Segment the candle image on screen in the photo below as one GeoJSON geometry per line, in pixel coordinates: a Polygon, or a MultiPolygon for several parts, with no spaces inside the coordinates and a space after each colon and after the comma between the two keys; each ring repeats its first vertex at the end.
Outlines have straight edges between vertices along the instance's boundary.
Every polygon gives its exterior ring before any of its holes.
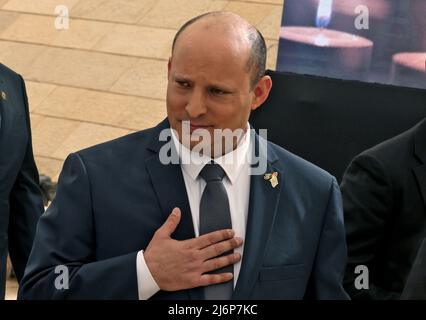
{"type": "Polygon", "coordinates": [[[391,79],[392,83],[399,85],[407,86],[416,86],[416,84],[426,83],[426,52],[402,52],[394,55],[391,73],[391,79]]]}
{"type": "MultiPolygon", "coordinates": [[[[316,25],[322,32],[322,29],[328,27],[329,24],[331,19],[332,11],[332,7],[333,1],[331,0],[320,0],[320,2],[318,6],[316,18],[316,25]]],[[[329,44],[328,39],[324,34],[325,33],[321,32],[316,36],[315,40],[315,44],[316,44],[320,46],[324,46],[329,44]]]]}
{"type": "Polygon", "coordinates": [[[328,26],[330,22],[331,18],[332,10],[333,0],[320,0],[317,11],[316,22],[316,26],[320,28],[324,28],[328,26]]]}
{"type": "Polygon", "coordinates": [[[279,70],[308,73],[334,77],[346,77],[355,75],[362,78],[369,70],[371,59],[373,44],[369,39],[352,34],[327,28],[332,18],[333,0],[319,0],[315,23],[317,27],[301,26],[287,26],[281,27],[280,34],[280,49],[278,65],[279,70]]]}
{"type": "Polygon", "coordinates": [[[322,76],[340,79],[359,80],[369,82],[399,85],[426,89],[425,73],[424,69],[425,61],[423,57],[426,53],[426,0],[413,0],[407,1],[391,0],[284,0],[282,20],[279,36],[279,46],[277,58],[277,70],[296,73],[322,76]]]}

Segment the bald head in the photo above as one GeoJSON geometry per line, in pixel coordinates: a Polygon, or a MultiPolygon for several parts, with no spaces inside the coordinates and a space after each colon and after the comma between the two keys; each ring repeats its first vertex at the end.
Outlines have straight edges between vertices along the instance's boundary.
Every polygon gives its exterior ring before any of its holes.
{"type": "Polygon", "coordinates": [[[247,46],[248,52],[246,66],[247,72],[251,72],[251,86],[253,87],[265,73],[266,63],[266,46],[265,41],[262,35],[257,29],[235,13],[218,11],[206,13],[193,18],[185,23],[178,31],[174,38],[172,48],[172,56],[180,36],[187,30],[196,28],[200,30],[204,31],[208,34],[216,33],[221,35],[229,41],[239,42],[243,46],[247,46]]]}

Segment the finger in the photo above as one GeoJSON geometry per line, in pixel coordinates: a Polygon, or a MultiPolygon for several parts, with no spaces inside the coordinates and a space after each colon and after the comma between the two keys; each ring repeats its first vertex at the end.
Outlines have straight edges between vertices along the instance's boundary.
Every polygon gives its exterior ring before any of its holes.
{"type": "Polygon", "coordinates": [[[200,280],[199,286],[206,286],[215,284],[222,283],[229,281],[233,279],[233,274],[231,273],[222,273],[218,274],[207,274],[201,275],[200,280]]]}
{"type": "Polygon", "coordinates": [[[188,241],[191,245],[192,248],[198,249],[202,249],[218,242],[226,240],[231,238],[234,237],[235,232],[231,229],[223,229],[206,234],[193,239],[188,240],[188,241]]]}
{"type": "Polygon", "coordinates": [[[221,255],[226,252],[230,251],[242,245],[243,241],[241,238],[237,237],[231,239],[219,242],[215,244],[209,246],[205,248],[201,251],[202,256],[205,260],[220,256],[221,255]]]}
{"type": "Polygon", "coordinates": [[[181,217],[181,212],[179,208],[174,208],[169,216],[162,226],[157,230],[157,234],[160,234],[161,236],[170,237],[171,235],[176,229],[180,221],[181,217]]]}
{"type": "Polygon", "coordinates": [[[204,262],[203,267],[203,273],[208,272],[214,271],[227,266],[233,264],[237,262],[241,259],[241,255],[238,253],[233,253],[228,255],[208,260],[204,262]]]}

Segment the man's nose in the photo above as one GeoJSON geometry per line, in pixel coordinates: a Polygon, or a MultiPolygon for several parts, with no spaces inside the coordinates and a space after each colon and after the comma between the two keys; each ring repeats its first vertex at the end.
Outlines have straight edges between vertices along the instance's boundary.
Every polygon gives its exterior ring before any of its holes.
{"type": "Polygon", "coordinates": [[[186,110],[190,118],[196,118],[206,113],[206,111],[207,111],[205,98],[203,92],[200,90],[193,90],[186,107],[186,110]]]}

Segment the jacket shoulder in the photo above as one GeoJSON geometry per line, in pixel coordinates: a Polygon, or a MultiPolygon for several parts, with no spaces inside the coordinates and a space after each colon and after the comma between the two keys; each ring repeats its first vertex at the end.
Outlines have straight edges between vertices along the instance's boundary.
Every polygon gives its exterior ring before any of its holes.
{"type": "Polygon", "coordinates": [[[0,74],[1,76],[4,80],[9,82],[12,81],[20,80],[22,77],[17,73],[6,66],[0,63],[0,74]]]}
{"type": "Polygon", "coordinates": [[[116,158],[123,158],[123,160],[132,156],[132,154],[138,153],[139,154],[147,148],[152,139],[154,139],[154,128],[147,129],[136,132],[105,142],[86,148],[76,152],[83,160],[94,161],[100,163],[109,159],[116,158]]]}
{"type": "Polygon", "coordinates": [[[414,137],[417,127],[416,126],[394,137],[384,141],[364,151],[355,157],[353,161],[362,161],[365,159],[373,159],[385,168],[391,168],[405,166],[411,162],[406,158],[412,158],[414,154],[414,137]]]}

